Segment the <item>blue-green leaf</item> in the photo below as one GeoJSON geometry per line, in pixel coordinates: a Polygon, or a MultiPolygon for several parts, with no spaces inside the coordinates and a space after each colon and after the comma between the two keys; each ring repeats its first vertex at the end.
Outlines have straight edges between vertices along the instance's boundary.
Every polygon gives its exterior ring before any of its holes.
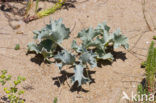
{"type": "Polygon", "coordinates": [[[113,33],[114,39],[113,37],[114,44],[114,48],[118,48],[118,47],[122,46],[126,49],[128,49],[129,48],[128,39],[126,36],[122,35],[121,34],[119,28],[117,31],[113,33]]]}
{"type": "Polygon", "coordinates": [[[67,29],[63,23],[62,25],[62,19],[57,20],[53,21],[51,19],[50,24],[47,24],[45,28],[44,28],[40,31],[34,31],[35,36],[33,37],[40,41],[44,40],[45,39],[49,39],[55,42],[60,43],[65,39],[68,39],[69,37],[70,31],[68,27],[67,29]]]}
{"type": "Polygon", "coordinates": [[[54,57],[56,60],[60,60],[62,62],[58,64],[57,62],[57,64],[59,67],[59,69],[63,69],[61,68],[65,65],[72,65],[75,61],[75,56],[65,50],[63,50],[56,55],[54,57]]]}
{"type": "Polygon", "coordinates": [[[97,63],[96,58],[97,55],[91,52],[85,52],[79,57],[81,58],[79,60],[83,61],[81,62],[85,64],[88,63],[91,65],[91,68],[97,67],[97,63]]]}
{"type": "Polygon", "coordinates": [[[37,53],[35,54],[42,54],[44,58],[44,59],[48,59],[48,58],[53,56],[53,52],[54,52],[56,47],[58,46],[50,40],[48,39],[46,40],[44,40],[38,44],[33,43],[29,43],[28,46],[28,51],[33,51],[37,53]]]}
{"type": "Polygon", "coordinates": [[[72,84],[73,84],[77,81],[78,82],[78,86],[82,86],[81,85],[91,81],[91,80],[83,75],[84,68],[82,64],[76,64],[74,70],[74,74],[75,72],[74,76],[72,76],[71,80],[72,78],[72,84]]]}

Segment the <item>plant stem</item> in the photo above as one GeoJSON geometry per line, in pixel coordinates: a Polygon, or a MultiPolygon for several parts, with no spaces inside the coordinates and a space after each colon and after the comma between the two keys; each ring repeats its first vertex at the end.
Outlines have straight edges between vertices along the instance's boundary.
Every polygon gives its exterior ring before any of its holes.
{"type": "Polygon", "coordinates": [[[36,0],[36,2],[35,13],[37,13],[38,9],[39,0],[36,0]]]}
{"type": "Polygon", "coordinates": [[[32,0],[28,0],[26,12],[26,15],[27,17],[28,13],[32,6],[33,1],[32,0]]]}
{"type": "Polygon", "coordinates": [[[47,16],[53,13],[57,10],[60,9],[65,2],[65,0],[59,0],[59,2],[57,3],[51,8],[38,12],[37,15],[38,18],[43,18],[41,17],[47,16]]]}

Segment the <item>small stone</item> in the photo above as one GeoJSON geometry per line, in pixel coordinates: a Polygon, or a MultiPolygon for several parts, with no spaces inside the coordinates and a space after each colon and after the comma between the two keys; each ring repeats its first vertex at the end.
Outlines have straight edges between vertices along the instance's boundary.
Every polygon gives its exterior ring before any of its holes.
{"type": "Polygon", "coordinates": [[[21,26],[22,23],[23,25],[23,21],[11,21],[10,24],[11,27],[16,30],[17,28],[18,30],[21,26]]]}
{"type": "Polygon", "coordinates": [[[149,44],[148,40],[147,42],[146,40],[146,44],[149,44]]]}
{"type": "Polygon", "coordinates": [[[21,31],[17,31],[16,34],[25,34],[21,31]]]}

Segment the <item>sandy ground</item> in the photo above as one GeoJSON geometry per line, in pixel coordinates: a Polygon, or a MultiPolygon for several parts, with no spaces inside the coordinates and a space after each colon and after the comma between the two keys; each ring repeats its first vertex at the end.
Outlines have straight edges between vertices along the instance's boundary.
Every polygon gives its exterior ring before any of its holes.
{"type": "MultiPolygon", "coordinates": [[[[11,25],[16,24],[20,24],[20,28],[15,30],[10,27],[8,20],[4,14],[4,12],[0,11],[0,70],[4,69],[8,70],[8,73],[14,76],[21,75],[26,77],[26,81],[22,85],[20,88],[22,88],[26,91],[23,97],[26,101],[26,103],[52,103],[54,97],[58,97],[58,103],[128,103],[121,99],[123,90],[130,95],[132,91],[136,93],[137,86],[141,81],[144,77],[144,69],[140,68],[140,63],[146,59],[146,57],[149,45],[152,39],[152,36],[156,34],[156,1],[154,0],[146,1],[145,5],[143,4],[143,0],[90,0],[82,3],[79,2],[75,4],[76,8],[62,9],[47,17],[26,24],[22,21],[11,21],[11,25]],[[129,38],[130,49],[127,51],[121,48],[116,50],[116,56],[115,54],[116,61],[114,61],[112,65],[103,65],[92,70],[92,74],[91,75],[95,82],[89,85],[83,85],[83,88],[88,91],[70,91],[70,88],[65,81],[60,87],[56,86],[57,81],[56,77],[62,76],[59,71],[55,64],[50,64],[50,65],[42,63],[40,65],[34,62],[35,61],[41,62],[32,58],[36,57],[34,54],[26,55],[27,51],[26,47],[29,42],[33,41],[33,30],[40,30],[45,24],[49,23],[50,18],[55,20],[56,19],[63,18],[63,22],[67,27],[72,28],[71,37],[70,39],[63,42],[64,47],[68,49],[70,48],[70,44],[74,38],[81,29],[86,28],[90,26],[95,27],[99,23],[106,21],[111,28],[111,32],[119,28],[120,28],[123,34],[129,38]],[[19,43],[22,48],[16,52],[14,49],[15,45],[19,43]],[[19,33],[23,32],[23,34],[19,33]]],[[[52,4],[45,2],[43,2],[39,5],[44,8],[52,4]]],[[[4,88],[0,87],[0,98],[5,94],[2,89],[4,88]]],[[[13,18],[19,18],[21,17],[15,16],[10,16],[13,18]]],[[[69,85],[71,85],[69,79],[68,81],[69,85]]]]}

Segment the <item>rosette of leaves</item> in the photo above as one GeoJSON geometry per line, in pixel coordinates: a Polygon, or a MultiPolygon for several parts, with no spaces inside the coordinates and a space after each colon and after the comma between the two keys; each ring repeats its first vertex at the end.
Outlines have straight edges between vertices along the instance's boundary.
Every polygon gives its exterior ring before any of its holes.
{"type": "Polygon", "coordinates": [[[69,37],[70,31],[68,27],[67,29],[63,23],[62,25],[62,19],[57,20],[53,21],[51,19],[50,24],[47,24],[46,27],[45,27],[39,31],[34,31],[33,33],[35,34],[34,39],[38,42],[34,43],[29,43],[28,46],[28,51],[32,51],[36,53],[36,54],[40,54],[43,55],[44,59],[47,60],[51,57],[53,57],[55,52],[56,52],[57,47],[64,49],[63,48],[61,45],[61,44],[64,39],[68,39],[69,37]]]}
{"type": "Polygon", "coordinates": [[[78,86],[82,86],[81,85],[91,81],[90,78],[85,76],[84,73],[85,69],[89,69],[89,67],[94,68],[97,66],[97,63],[99,59],[108,60],[113,61],[113,56],[111,53],[112,47],[114,51],[114,49],[119,47],[122,46],[127,50],[129,46],[127,42],[128,38],[121,34],[120,30],[116,30],[115,32],[111,33],[110,32],[110,27],[107,26],[106,23],[99,24],[95,29],[91,28],[85,29],[78,33],[78,34],[77,38],[81,38],[82,42],[79,46],[75,40],[73,40],[71,47],[76,53],[75,55],[68,51],[64,48],[61,46],[61,42],[65,39],[69,39],[69,33],[70,33],[69,29],[64,26],[61,19],[57,20],[59,21],[52,21],[44,28],[40,31],[36,31],[34,32],[35,36],[34,38],[39,42],[35,43],[30,43],[28,46],[28,50],[36,52],[38,54],[42,54],[46,60],[50,58],[50,57],[54,57],[56,62],[56,64],[59,68],[61,71],[63,66],[67,65],[71,65],[74,69],[74,74],[71,78],[73,84],[78,81],[78,86]],[[59,51],[55,51],[57,50],[56,48],[58,47],[63,48],[59,51]]]}

